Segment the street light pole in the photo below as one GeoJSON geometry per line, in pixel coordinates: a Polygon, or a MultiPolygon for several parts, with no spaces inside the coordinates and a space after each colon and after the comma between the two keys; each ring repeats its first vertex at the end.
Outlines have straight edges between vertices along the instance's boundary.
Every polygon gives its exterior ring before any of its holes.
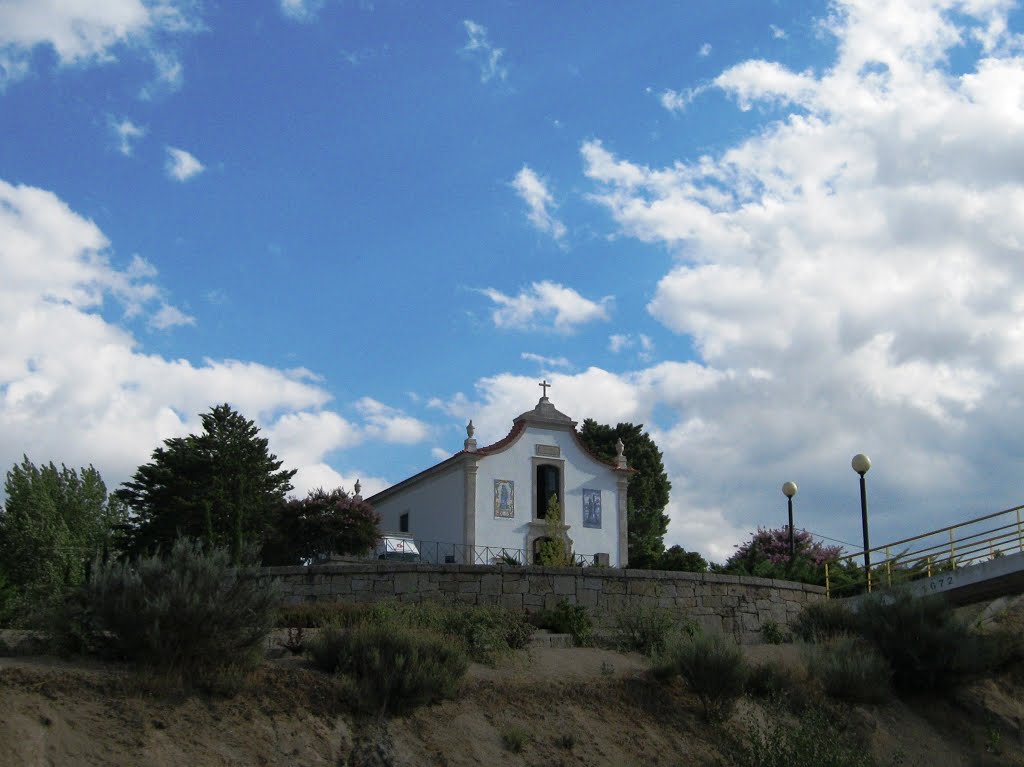
{"type": "Polygon", "coordinates": [[[865,475],[871,467],[871,460],[865,454],[856,454],[850,463],[854,471],[859,474],[860,482],[860,490],[863,536],[863,552],[865,569],[868,586],[870,592],[870,552],[866,487],[865,475]]]}
{"type": "Polygon", "coordinates": [[[795,556],[795,541],[793,511],[793,499],[798,489],[796,483],[787,480],[782,487],[782,491],[787,498],[788,502],[788,522],[789,540],[790,560],[791,564],[795,556]]]}

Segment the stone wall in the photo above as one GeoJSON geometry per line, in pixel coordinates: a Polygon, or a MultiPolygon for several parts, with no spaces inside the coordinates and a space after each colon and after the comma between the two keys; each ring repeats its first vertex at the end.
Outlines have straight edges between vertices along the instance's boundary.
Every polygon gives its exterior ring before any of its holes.
{"type": "Polygon", "coordinates": [[[805,604],[826,598],[822,587],[771,579],[700,573],[688,573],[602,568],[564,568],[469,565],[434,565],[367,562],[358,564],[332,564],[304,567],[282,567],[264,568],[265,575],[280,578],[288,605],[310,601],[373,602],[390,599],[409,603],[436,600],[478,605],[499,605],[528,613],[555,606],[561,599],[587,607],[598,626],[610,626],[615,613],[628,605],[643,605],[668,609],[699,623],[703,628],[732,634],[743,643],[760,642],[762,625],[771,620],[785,632],[805,604]]]}

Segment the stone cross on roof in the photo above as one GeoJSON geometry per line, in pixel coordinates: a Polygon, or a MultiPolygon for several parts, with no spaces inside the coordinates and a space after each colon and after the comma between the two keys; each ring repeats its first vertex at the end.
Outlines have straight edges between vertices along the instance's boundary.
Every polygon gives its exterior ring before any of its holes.
{"type": "Polygon", "coordinates": [[[551,386],[544,378],[541,383],[537,385],[542,386],[543,394],[543,398],[546,398],[547,394],[547,388],[551,386]]]}

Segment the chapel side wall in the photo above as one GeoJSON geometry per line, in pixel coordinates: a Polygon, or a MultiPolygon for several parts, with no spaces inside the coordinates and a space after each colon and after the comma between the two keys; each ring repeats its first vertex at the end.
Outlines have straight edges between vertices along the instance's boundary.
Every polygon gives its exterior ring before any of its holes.
{"type": "Polygon", "coordinates": [[[310,601],[364,603],[392,600],[411,602],[441,601],[480,606],[498,605],[529,613],[552,608],[562,600],[586,607],[599,627],[610,628],[618,611],[631,606],[657,607],[698,623],[704,630],[728,633],[744,644],[763,642],[761,628],[770,620],[787,634],[803,607],[826,598],[822,587],[770,579],[701,573],[688,573],[602,568],[557,568],[468,565],[421,565],[370,561],[366,564],[263,568],[262,577],[276,577],[281,582],[286,604],[296,604],[310,601]]]}
{"type": "Polygon", "coordinates": [[[609,554],[611,566],[619,565],[617,501],[617,478],[612,468],[595,460],[580,449],[571,431],[544,429],[530,426],[508,449],[480,458],[477,479],[477,500],[476,541],[478,546],[526,549],[531,522],[535,521],[535,492],[534,485],[535,459],[558,465],[564,474],[563,521],[571,527],[567,532],[576,553],[590,555],[600,552],[609,554]],[[496,517],[494,511],[495,480],[511,480],[514,484],[515,518],[496,517]],[[584,488],[601,491],[602,527],[598,529],[583,527],[583,492],[584,488]],[[535,455],[537,444],[559,447],[560,457],[555,459],[535,455]]]}
{"type": "Polygon", "coordinates": [[[433,542],[463,544],[465,511],[465,494],[462,464],[435,476],[426,478],[413,486],[399,491],[375,503],[374,507],[381,517],[381,530],[387,532],[398,531],[400,514],[409,512],[409,532],[414,538],[433,542]]]}

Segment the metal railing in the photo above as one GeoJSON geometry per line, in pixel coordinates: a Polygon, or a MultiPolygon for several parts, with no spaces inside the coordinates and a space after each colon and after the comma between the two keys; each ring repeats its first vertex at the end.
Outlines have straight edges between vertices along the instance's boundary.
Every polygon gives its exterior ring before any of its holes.
{"type": "MultiPolygon", "coordinates": [[[[533,564],[526,548],[516,548],[469,545],[455,543],[413,539],[420,553],[420,562],[436,564],[447,564],[522,565],[533,564]]],[[[586,555],[573,553],[576,566],[595,566],[597,554],[586,555]]]]}
{"type": "Polygon", "coordinates": [[[953,570],[1013,553],[1024,552],[1024,527],[1022,523],[1023,506],[1018,506],[869,549],[871,565],[867,572],[856,561],[864,556],[863,550],[845,556],[825,566],[826,593],[829,598],[851,596],[878,588],[932,577],[936,573],[953,570]],[[876,561],[875,553],[884,553],[884,559],[876,561]]]}

